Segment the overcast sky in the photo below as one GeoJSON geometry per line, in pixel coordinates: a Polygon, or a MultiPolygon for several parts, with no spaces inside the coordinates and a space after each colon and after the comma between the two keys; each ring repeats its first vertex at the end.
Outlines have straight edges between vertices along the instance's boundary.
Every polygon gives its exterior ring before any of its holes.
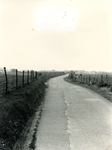
{"type": "Polygon", "coordinates": [[[26,69],[41,70],[77,70],[108,71],[112,71],[112,4],[111,0],[0,0],[0,67],[7,67],[8,69],[15,68],[21,70],[26,69]]]}

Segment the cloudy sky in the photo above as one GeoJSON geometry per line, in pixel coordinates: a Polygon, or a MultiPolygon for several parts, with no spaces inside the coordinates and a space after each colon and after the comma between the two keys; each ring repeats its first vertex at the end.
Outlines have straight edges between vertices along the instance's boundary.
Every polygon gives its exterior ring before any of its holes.
{"type": "Polygon", "coordinates": [[[112,4],[111,0],[0,0],[0,67],[7,67],[8,69],[15,68],[21,70],[26,69],[41,70],[81,70],[112,71],[112,4]]]}

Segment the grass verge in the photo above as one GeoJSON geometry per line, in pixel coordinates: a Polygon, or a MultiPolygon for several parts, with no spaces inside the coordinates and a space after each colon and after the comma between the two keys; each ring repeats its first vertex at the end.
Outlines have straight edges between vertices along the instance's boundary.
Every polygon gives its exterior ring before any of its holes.
{"type": "Polygon", "coordinates": [[[40,106],[44,96],[46,86],[43,81],[39,80],[38,80],[31,83],[23,88],[19,88],[6,95],[1,96],[0,99],[0,150],[12,150],[15,143],[18,139],[27,122],[34,114],[39,106],[40,106]]]}
{"type": "Polygon", "coordinates": [[[84,87],[90,89],[99,94],[110,101],[111,103],[112,101],[112,96],[111,87],[99,87],[95,85],[89,85],[82,83],[75,82],[71,79],[69,77],[65,77],[67,78],[64,78],[64,80],[70,83],[84,87]]]}

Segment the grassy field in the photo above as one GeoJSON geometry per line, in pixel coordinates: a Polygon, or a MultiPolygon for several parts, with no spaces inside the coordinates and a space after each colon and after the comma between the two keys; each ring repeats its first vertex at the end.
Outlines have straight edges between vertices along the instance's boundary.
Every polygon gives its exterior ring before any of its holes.
{"type": "MultiPolygon", "coordinates": [[[[8,91],[12,91],[12,90],[16,89],[16,72],[7,72],[8,86],[8,91]]],[[[0,72],[0,94],[2,94],[6,92],[6,80],[4,72],[0,72]]],[[[22,72],[18,72],[18,87],[24,86],[23,85],[23,76],[22,72]]],[[[27,84],[27,72],[24,72],[24,84],[27,84]]]]}
{"type": "MultiPolygon", "coordinates": [[[[7,91],[10,92],[17,88],[21,87],[35,80],[36,79],[40,79],[38,80],[43,79],[41,80],[46,79],[47,79],[60,75],[61,75],[65,72],[48,72],[42,71],[44,72],[38,72],[35,71],[34,73],[34,70],[32,75],[32,71],[29,71],[29,74],[28,71],[24,71],[24,78],[23,75],[23,71],[17,71],[17,77],[16,74],[16,70],[14,71],[7,71],[7,91]],[[37,76],[36,75],[37,72],[37,76]]],[[[2,72],[0,72],[0,95],[4,94],[6,91],[6,81],[5,74],[2,70],[2,72]]]]}

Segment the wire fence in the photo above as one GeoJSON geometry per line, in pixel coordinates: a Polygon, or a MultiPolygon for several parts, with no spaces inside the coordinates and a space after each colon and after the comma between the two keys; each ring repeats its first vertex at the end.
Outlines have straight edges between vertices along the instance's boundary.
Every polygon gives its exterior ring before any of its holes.
{"type": "Polygon", "coordinates": [[[13,90],[18,88],[19,87],[23,87],[27,84],[29,84],[29,83],[39,79],[44,81],[48,79],[56,76],[62,75],[65,73],[63,72],[44,72],[46,71],[42,72],[32,71],[27,70],[29,71],[19,71],[16,69],[15,69],[11,71],[7,71],[5,67],[4,66],[4,71],[1,71],[0,74],[0,94],[7,93],[13,90]]]}
{"type": "Polygon", "coordinates": [[[76,74],[73,72],[69,74],[69,77],[75,82],[79,82],[80,83],[92,85],[105,86],[112,86],[112,74],[101,74],[97,73],[93,74],[76,74]]]}

